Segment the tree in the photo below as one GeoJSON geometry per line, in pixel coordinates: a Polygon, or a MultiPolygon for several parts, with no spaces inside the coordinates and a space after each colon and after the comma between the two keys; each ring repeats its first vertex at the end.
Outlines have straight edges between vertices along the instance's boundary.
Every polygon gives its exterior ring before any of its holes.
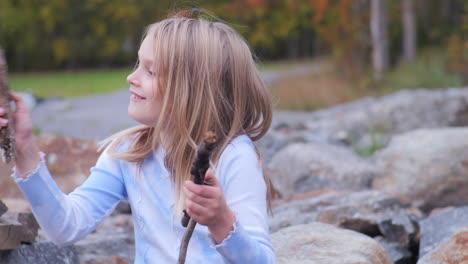
{"type": "Polygon", "coordinates": [[[389,65],[389,54],[387,20],[387,13],[386,0],[371,0],[371,12],[370,25],[372,41],[372,60],[374,72],[374,80],[381,80],[384,71],[388,69],[389,65]]]}
{"type": "Polygon", "coordinates": [[[407,61],[413,61],[416,56],[416,47],[417,41],[415,16],[414,5],[415,4],[414,0],[402,0],[402,13],[403,35],[403,59],[407,61]]]}

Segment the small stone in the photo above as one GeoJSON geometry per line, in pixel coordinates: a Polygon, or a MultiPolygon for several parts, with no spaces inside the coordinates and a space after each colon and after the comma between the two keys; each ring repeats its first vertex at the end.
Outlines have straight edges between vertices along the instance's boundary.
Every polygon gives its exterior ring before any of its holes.
{"type": "Polygon", "coordinates": [[[413,264],[414,262],[412,253],[406,248],[399,244],[394,242],[389,242],[379,235],[378,237],[373,238],[377,241],[384,247],[386,251],[390,256],[394,264],[413,264]]]}
{"type": "Polygon", "coordinates": [[[4,214],[8,209],[8,208],[4,202],[0,200],[0,216],[4,214]]]}

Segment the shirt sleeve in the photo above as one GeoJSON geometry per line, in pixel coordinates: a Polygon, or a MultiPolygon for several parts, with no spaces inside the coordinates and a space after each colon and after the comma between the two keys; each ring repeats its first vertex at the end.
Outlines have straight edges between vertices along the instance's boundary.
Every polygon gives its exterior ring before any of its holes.
{"type": "Polygon", "coordinates": [[[251,141],[238,144],[228,145],[221,157],[215,172],[222,186],[225,199],[228,205],[235,215],[236,219],[233,228],[227,238],[217,245],[213,238],[209,236],[210,242],[219,253],[221,253],[228,262],[233,264],[242,263],[260,263],[264,264],[275,263],[274,251],[269,238],[269,233],[266,196],[267,187],[264,180],[261,166],[253,145],[251,141]]]}
{"type": "Polygon", "coordinates": [[[67,195],[61,191],[51,176],[45,162],[44,158],[45,154],[41,152],[41,160],[36,169],[25,179],[20,178],[14,168],[12,176],[30,204],[33,212],[40,226],[54,243],[59,246],[64,246],[72,244],[81,239],[91,232],[97,227],[104,217],[111,213],[120,200],[125,200],[127,195],[123,178],[118,161],[113,159],[104,151],[99,158],[96,164],[91,170],[91,174],[83,184],[67,195]]]}

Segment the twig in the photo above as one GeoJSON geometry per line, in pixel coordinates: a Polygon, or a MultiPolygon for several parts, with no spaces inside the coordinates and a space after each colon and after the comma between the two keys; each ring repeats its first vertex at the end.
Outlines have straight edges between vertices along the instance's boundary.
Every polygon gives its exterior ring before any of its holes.
{"type": "MultiPolygon", "coordinates": [[[[192,179],[196,184],[206,184],[204,179],[207,171],[209,167],[209,160],[211,155],[213,151],[216,147],[218,143],[214,132],[209,131],[205,135],[203,142],[198,146],[197,150],[196,157],[193,164],[191,169],[192,179]]],[[[189,217],[184,209],[184,215],[182,219],[182,225],[187,228],[182,239],[180,248],[179,257],[177,264],[184,264],[186,257],[188,245],[191,237],[196,225],[196,221],[189,217]]]]}
{"type": "Polygon", "coordinates": [[[8,126],[0,128],[0,148],[2,151],[2,157],[5,162],[8,163],[16,160],[16,147],[14,133],[14,119],[13,121],[10,105],[11,97],[9,93],[7,74],[7,64],[2,51],[0,48],[0,106],[6,111],[4,116],[9,120],[8,126]]]}

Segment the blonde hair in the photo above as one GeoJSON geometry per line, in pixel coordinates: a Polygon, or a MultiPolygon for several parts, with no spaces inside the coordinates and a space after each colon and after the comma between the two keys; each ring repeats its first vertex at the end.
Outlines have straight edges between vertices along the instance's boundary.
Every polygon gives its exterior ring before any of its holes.
{"type": "MultiPolygon", "coordinates": [[[[185,198],[182,190],[184,182],[190,178],[190,169],[195,156],[195,150],[208,130],[213,130],[221,141],[211,159],[212,164],[216,164],[222,152],[232,139],[238,135],[245,134],[255,141],[264,136],[270,127],[272,116],[271,96],[257,69],[250,49],[243,38],[232,28],[221,22],[211,22],[203,18],[195,18],[187,17],[188,11],[183,11],[148,27],[143,37],[153,37],[155,57],[153,66],[157,77],[158,87],[156,97],[161,99],[162,105],[157,125],[153,127],[139,126],[125,130],[110,137],[101,142],[102,147],[109,145],[109,153],[115,158],[137,163],[138,171],[146,158],[153,153],[162,141],[166,154],[164,163],[175,186],[175,212],[179,215],[183,208],[185,198]],[[116,148],[129,138],[133,138],[127,150],[117,153],[116,148]],[[160,133],[165,131],[171,131],[164,134],[163,142],[160,133]]],[[[271,182],[264,172],[264,176],[268,189],[268,205],[271,197],[271,182]]],[[[256,150],[261,165],[261,154],[256,150]]]]}

